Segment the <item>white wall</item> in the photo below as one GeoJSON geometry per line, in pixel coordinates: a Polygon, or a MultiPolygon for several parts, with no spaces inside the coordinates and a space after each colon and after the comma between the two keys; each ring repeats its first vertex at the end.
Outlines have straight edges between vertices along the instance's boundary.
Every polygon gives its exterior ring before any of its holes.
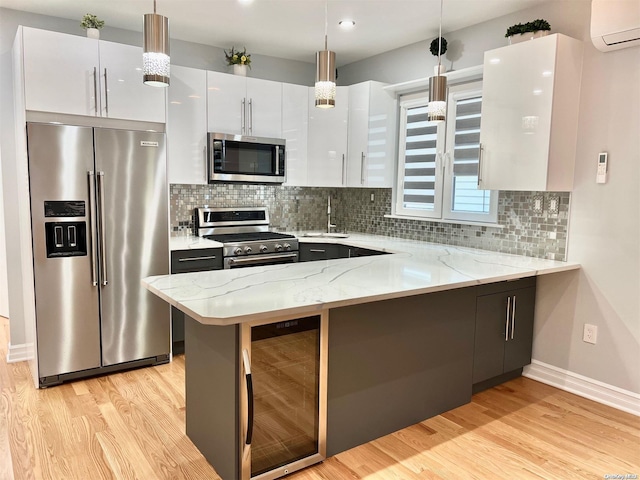
{"type": "Polygon", "coordinates": [[[7,271],[5,236],[4,209],[2,177],[2,168],[1,151],[0,154],[0,316],[9,317],[8,296],[7,271]]]}
{"type": "MultiPolygon", "coordinates": [[[[445,66],[457,69],[482,64],[484,50],[506,45],[504,31],[512,24],[543,18],[550,22],[553,32],[562,33],[585,41],[574,191],[571,200],[570,229],[567,259],[581,263],[581,271],[543,276],[538,283],[533,358],[561,369],[640,395],[640,200],[640,46],[603,54],[595,49],[590,39],[590,2],[586,0],[546,3],[537,7],[457,31],[443,33],[450,45],[445,66]],[[596,185],[595,178],[597,153],[609,151],[610,176],[607,185],[596,185]],[[583,323],[598,325],[598,344],[592,345],[582,342],[583,323]]],[[[340,83],[347,84],[372,79],[394,83],[430,76],[436,62],[428,50],[428,42],[421,42],[343,67],[340,72],[340,83]]]]}

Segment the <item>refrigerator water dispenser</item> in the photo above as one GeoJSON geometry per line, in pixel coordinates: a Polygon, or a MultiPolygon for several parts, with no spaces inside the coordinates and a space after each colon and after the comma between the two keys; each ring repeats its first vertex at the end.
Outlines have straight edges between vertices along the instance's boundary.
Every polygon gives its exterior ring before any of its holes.
{"type": "Polygon", "coordinates": [[[46,246],[47,258],[54,258],[76,256],[87,256],[86,222],[46,222],[45,226],[46,246]]]}

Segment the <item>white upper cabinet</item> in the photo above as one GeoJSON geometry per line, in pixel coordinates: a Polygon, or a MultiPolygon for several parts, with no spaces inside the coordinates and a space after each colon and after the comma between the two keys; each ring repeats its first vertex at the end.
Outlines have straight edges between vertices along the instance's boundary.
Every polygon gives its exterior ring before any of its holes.
{"type": "Polygon", "coordinates": [[[208,104],[208,130],[212,132],[275,138],[282,138],[282,83],[233,75],[210,71],[207,74],[208,104]]]}
{"type": "Polygon", "coordinates": [[[571,191],[573,186],[582,60],[582,42],[560,34],[544,37],[485,52],[484,61],[481,137],[481,159],[479,185],[481,189],[500,190],[553,191],[571,191]]]}
{"type": "Polygon", "coordinates": [[[346,168],[349,92],[349,87],[337,87],[335,107],[327,109],[315,107],[315,98],[314,87],[309,87],[308,92],[309,118],[308,129],[307,172],[307,185],[329,187],[346,186],[346,168]]]}
{"type": "Polygon", "coordinates": [[[25,27],[22,27],[24,93],[26,110],[51,112],[80,115],[99,115],[100,106],[99,104],[98,75],[99,40],[25,27]]]}
{"type": "Polygon", "coordinates": [[[346,187],[386,187],[391,188],[393,184],[396,144],[396,99],[383,90],[384,83],[369,81],[349,86],[348,152],[348,157],[346,165],[346,187]]]}
{"type": "Polygon", "coordinates": [[[180,184],[207,184],[207,178],[206,150],[207,134],[207,72],[203,70],[178,66],[171,66],[171,81],[168,91],[167,145],[168,153],[168,177],[169,183],[180,184]]]}
{"type": "Polygon", "coordinates": [[[165,123],[165,109],[166,87],[152,87],[143,83],[142,62],[143,48],[111,42],[99,41],[101,93],[102,97],[101,106],[103,117],[165,123]]]}
{"type": "Polygon", "coordinates": [[[307,172],[308,118],[309,114],[308,95],[309,88],[307,86],[284,83],[282,87],[282,136],[286,141],[285,154],[286,176],[285,185],[292,186],[307,186],[307,172]]]}
{"type": "Polygon", "coordinates": [[[112,118],[165,123],[165,90],[147,86],[142,84],[142,48],[136,47],[55,32],[25,27],[21,27],[23,52],[22,57],[25,104],[26,110],[107,117],[112,118]]]}

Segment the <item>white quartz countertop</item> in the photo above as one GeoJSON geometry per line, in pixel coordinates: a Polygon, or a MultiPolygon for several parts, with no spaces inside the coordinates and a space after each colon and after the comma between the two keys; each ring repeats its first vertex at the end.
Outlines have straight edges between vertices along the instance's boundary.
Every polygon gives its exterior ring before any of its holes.
{"type": "Polygon", "coordinates": [[[218,242],[193,235],[187,235],[179,233],[177,234],[171,234],[169,241],[169,245],[170,251],[189,250],[195,249],[218,248],[222,248],[224,244],[218,242]]]}
{"type": "Polygon", "coordinates": [[[394,254],[268,266],[147,277],[141,281],[147,289],[203,324],[227,325],[291,315],[311,315],[325,309],[414,295],[576,269],[580,268],[580,264],[498,253],[488,251],[379,236],[359,234],[352,234],[345,238],[305,237],[298,233],[300,242],[336,243],[386,251],[394,254]]]}

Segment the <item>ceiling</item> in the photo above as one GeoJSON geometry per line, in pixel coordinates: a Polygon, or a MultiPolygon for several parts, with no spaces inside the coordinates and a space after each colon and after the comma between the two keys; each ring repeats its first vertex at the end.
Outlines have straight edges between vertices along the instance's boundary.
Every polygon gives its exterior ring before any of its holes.
{"type": "MultiPolygon", "coordinates": [[[[157,0],[157,12],[170,18],[170,33],[172,38],[225,48],[246,47],[249,53],[266,55],[311,63],[315,62],[315,51],[324,49],[325,5],[328,11],[328,48],[336,52],[338,66],[343,65],[409,44],[437,37],[440,13],[440,0],[157,0]],[[348,31],[337,25],[342,18],[356,21],[355,27],[348,31]]],[[[0,0],[1,7],[80,21],[83,15],[88,12],[96,15],[109,26],[142,32],[142,14],[153,12],[153,0],[0,0]]],[[[443,0],[443,32],[452,31],[540,4],[545,0],[443,0]]]]}

